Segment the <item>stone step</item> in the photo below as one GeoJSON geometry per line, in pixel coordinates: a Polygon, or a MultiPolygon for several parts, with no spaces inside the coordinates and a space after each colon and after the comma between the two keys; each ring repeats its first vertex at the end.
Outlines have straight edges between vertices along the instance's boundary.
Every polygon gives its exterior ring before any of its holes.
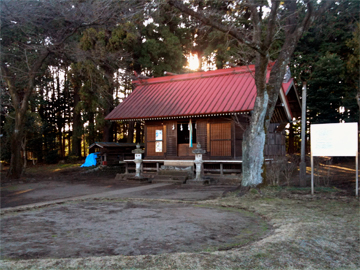
{"type": "Polygon", "coordinates": [[[158,183],[165,183],[180,184],[178,185],[182,184],[185,184],[186,182],[186,180],[174,180],[170,178],[164,179],[155,178],[151,180],[152,185],[153,184],[158,183]]]}
{"type": "Polygon", "coordinates": [[[156,175],[151,178],[156,179],[154,178],[158,179],[163,179],[180,180],[184,181],[189,178],[188,177],[187,175],[156,175]]]}
{"type": "Polygon", "coordinates": [[[160,169],[158,174],[160,175],[171,176],[175,177],[178,176],[182,176],[186,177],[191,178],[194,176],[193,167],[191,166],[183,166],[185,167],[179,166],[166,166],[162,165],[160,169]]]}
{"type": "Polygon", "coordinates": [[[156,175],[151,179],[152,183],[175,183],[184,184],[188,178],[188,176],[186,175],[182,176],[176,175],[156,175]]]}

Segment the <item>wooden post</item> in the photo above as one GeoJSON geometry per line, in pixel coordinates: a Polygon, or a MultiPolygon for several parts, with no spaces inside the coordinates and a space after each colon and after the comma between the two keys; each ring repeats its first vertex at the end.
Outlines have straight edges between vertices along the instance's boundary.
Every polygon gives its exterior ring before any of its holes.
{"type": "Polygon", "coordinates": [[[358,175],[358,166],[359,162],[358,158],[359,154],[357,153],[359,153],[357,150],[356,156],[356,160],[355,158],[356,164],[356,190],[355,194],[356,192],[356,197],[358,197],[358,192],[359,188],[358,179],[359,178],[358,175]]]}
{"type": "Polygon", "coordinates": [[[314,195],[314,172],[313,174],[314,167],[313,156],[311,152],[311,194],[314,195]]]}
{"type": "Polygon", "coordinates": [[[223,163],[220,163],[220,174],[222,177],[224,173],[223,172],[223,163]]]}

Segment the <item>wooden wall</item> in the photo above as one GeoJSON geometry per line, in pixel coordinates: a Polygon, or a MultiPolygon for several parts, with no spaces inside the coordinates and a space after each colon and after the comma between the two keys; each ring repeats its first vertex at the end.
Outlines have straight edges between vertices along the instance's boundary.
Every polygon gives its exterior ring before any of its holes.
{"type": "Polygon", "coordinates": [[[201,145],[202,149],[207,149],[208,145],[207,140],[207,128],[208,120],[206,119],[196,119],[197,129],[197,140],[201,145]]]}
{"type": "Polygon", "coordinates": [[[235,136],[234,146],[235,158],[237,159],[241,159],[242,155],[242,149],[243,135],[245,130],[249,124],[249,120],[245,116],[242,115],[234,117],[233,125],[234,123],[234,138],[235,136]]]}
{"type": "Polygon", "coordinates": [[[210,155],[213,157],[231,157],[232,155],[232,125],[230,121],[219,123],[215,122],[211,122],[210,125],[210,138],[210,155]]]}
{"type": "Polygon", "coordinates": [[[166,129],[161,123],[157,122],[153,121],[155,122],[151,122],[147,123],[146,127],[145,138],[145,151],[146,156],[157,157],[163,157],[165,152],[166,152],[166,145],[164,144],[166,136],[164,136],[164,131],[166,131],[166,129]],[[162,130],[163,132],[163,139],[160,141],[156,141],[155,134],[156,134],[156,130],[162,130]],[[162,151],[160,152],[156,152],[156,143],[161,143],[162,147],[162,151]]]}
{"type": "Polygon", "coordinates": [[[264,152],[265,156],[271,157],[274,156],[284,156],[286,155],[285,136],[285,131],[277,131],[277,126],[280,124],[275,123],[271,123],[269,127],[269,131],[266,138],[266,142],[264,152]]]}
{"type": "MultiPolygon", "coordinates": [[[[205,159],[242,159],[242,150],[243,134],[248,124],[248,118],[244,116],[240,115],[235,122],[231,117],[194,118],[191,120],[197,124],[196,133],[196,139],[201,145],[202,149],[206,149],[207,153],[202,157],[205,159]]],[[[191,151],[196,148],[195,142],[191,150],[187,144],[177,144],[177,120],[164,120],[162,121],[146,121],[145,136],[146,145],[145,150],[145,157],[151,159],[193,159],[194,154],[191,151]],[[156,152],[155,149],[156,142],[155,133],[156,130],[163,130],[162,152],[156,152]],[[173,131],[173,125],[175,128],[173,131]]],[[[266,141],[265,150],[265,156],[278,156],[285,155],[285,135],[284,131],[280,132],[276,132],[277,124],[271,123],[266,141]]]]}
{"type": "Polygon", "coordinates": [[[167,121],[163,123],[166,125],[167,131],[167,136],[166,140],[167,144],[167,148],[166,157],[170,158],[168,159],[173,159],[177,157],[177,150],[178,152],[177,145],[177,132],[176,128],[177,124],[177,121],[167,121]],[[175,129],[173,131],[173,127],[174,125],[175,129]]]}
{"type": "MultiPolygon", "coordinates": [[[[268,133],[266,136],[266,140],[264,149],[264,153],[265,157],[284,156],[286,155],[285,136],[285,132],[283,131],[279,132],[275,130],[279,124],[275,123],[271,123],[269,127],[268,133]]],[[[244,130],[240,126],[235,124],[235,141],[234,145],[235,153],[235,159],[241,159],[242,155],[242,145],[243,139],[242,141],[244,130]]],[[[247,126],[246,122],[244,126],[247,126]]]]}

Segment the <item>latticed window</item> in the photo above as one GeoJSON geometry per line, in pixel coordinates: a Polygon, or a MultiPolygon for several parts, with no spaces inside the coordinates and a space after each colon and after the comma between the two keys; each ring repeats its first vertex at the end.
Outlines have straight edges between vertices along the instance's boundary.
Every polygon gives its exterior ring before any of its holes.
{"type": "Polygon", "coordinates": [[[210,146],[211,156],[231,156],[231,123],[211,123],[210,128],[210,146]]]}

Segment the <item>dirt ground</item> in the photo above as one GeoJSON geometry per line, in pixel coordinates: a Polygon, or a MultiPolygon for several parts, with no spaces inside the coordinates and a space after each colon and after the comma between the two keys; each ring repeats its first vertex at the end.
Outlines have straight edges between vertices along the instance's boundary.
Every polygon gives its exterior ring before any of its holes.
{"type": "MultiPolygon", "coordinates": [[[[115,175],[121,171],[121,168],[111,167],[101,170],[92,171],[88,169],[76,167],[67,167],[63,168],[55,165],[36,165],[29,168],[27,174],[23,176],[20,180],[14,182],[6,178],[6,167],[1,173],[0,208],[5,208],[34,203],[98,193],[114,190],[146,185],[148,183],[142,183],[131,181],[121,181],[115,180],[115,175]]],[[[339,193],[351,195],[355,195],[355,167],[354,160],[346,160],[340,163],[335,161],[330,163],[326,160],[318,160],[315,164],[314,174],[315,182],[315,187],[335,187],[339,189],[339,193]]],[[[216,198],[221,195],[224,191],[233,188],[230,186],[220,185],[194,188],[186,185],[177,185],[170,188],[165,187],[154,190],[135,192],[130,195],[124,194],[117,196],[123,198],[133,197],[140,198],[154,198],[184,200],[196,201],[197,200],[206,200],[216,198]]],[[[291,186],[299,186],[298,174],[294,173],[291,186]]],[[[307,186],[310,186],[310,174],[311,170],[309,166],[307,169],[307,186]]],[[[285,185],[285,181],[281,184],[285,185]]]]}
{"type": "Polygon", "coordinates": [[[257,240],[269,231],[270,227],[262,218],[247,211],[232,211],[195,205],[155,202],[87,201],[53,206],[27,212],[13,214],[3,218],[1,231],[2,239],[2,257],[8,259],[55,258],[71,258],[112,255],[130,255],[159,254],[177,252],[193,252],[225,249],[242,245],[251,241],[257,240]]]}
{"type": "MultiPolygon", "coordinates": [[[[228,269],[360,269],[359,200],[354,197],[354,164],[333,164],[329,167],[320,166],[318,170],[317,188],[314,196],[310,195],[310,188],[282,187],[263,188],[261,195],[254,189],[240,199],[230,192],[227,197],[220,196],[230,186],[170,186],[127,193],[105,199],[80,200],[28,210],[2,213],[1,222],[1,255],[0,268],[5,269],[228,269]],[[322,187],[326,180],[327,187],[322,187]]],[[[122,189],[142,185],[138,183],[114,181],[113,172],[89,175],[80,174],[76,169],[65,173],[41,177],[34,176],[17,183],[3,182],[1,187],[3,209],[17,205],[34,202],[56,197],[75,196],[116,189],[122,189]]],[[[295,175],[294,184],[298,181],[295,175]]]]}
{"type": "MultiPolygon", "coordinates": [[[[76,170],[72,170],[71,174],[61,175],[43,178],[30,178],[30,180],[23,179],[15,183],[4,183],[0,190],[1,198],[1,208],[7,208],[30,204],[74,197],[130,188],[145,186],[152,186],[148,182],[142,183],[135,181],[123,181],[115,180],[116,171],[111,173],[105,172],[97,175],[85,174],[79,174],[76,170]]],[[[226,185],[200,186],[178,185],[173,185],[170,187],[166,187],[129,193],[113,195],[108,197],[123,198],[157,198],[174,200],[197,201],[212,199],[220,196],[225,191],[235,187],[226,185]]]]}
{"type": "Polygon", "coordinates": [[[99,179],[91,178],[88,182],[84,181],[78,182],[80,181],[75,182],[64,180],[47,180],[34,183],[18,183],[11,185],[5,186],[1,188],[1,208],[5,208],[41,202],[44,202],[59,199],[75,197],[79,196],[99,193],[118,189],[122,189],[139,186],[139,183],[124,181],[120,183],[118,181],[114,181],[113,177],[110,179],[99,179]]]}
{"type": "MultiPolygon", "coordinates": [[[[244,210],[211,208],[191,203],[217,198],[226,190],[235,186],[203,186],[169,185],[169,186],[107,196],[108,200],[99,200],[75,201],[44,207],[30,211],[12,212],[3,215],[1,225],[2,244],[1,255],[3,259],[66,258],[113,255],[129,255],[159,254],[175,252],[196,252],[206,250],[219,250],[242,245],[259,239],[271,231],[271,227],[260,217],[244,210]],[[139,199],[159,199],[164,200],[171,200],[177,203],[161,202],[138,202],[139,199]]],[[[85,173],[81,170],[71,169],[59,174],[43,174],[39,177],[26,178],[16,183],[6,182],[1,189],[1,207],[7,210],[11,207],[93,194],[144,186],[151,188],[152,184],[133,181],[123,181],[115,180],[116,168],[94,173],[85,173]]]]}

